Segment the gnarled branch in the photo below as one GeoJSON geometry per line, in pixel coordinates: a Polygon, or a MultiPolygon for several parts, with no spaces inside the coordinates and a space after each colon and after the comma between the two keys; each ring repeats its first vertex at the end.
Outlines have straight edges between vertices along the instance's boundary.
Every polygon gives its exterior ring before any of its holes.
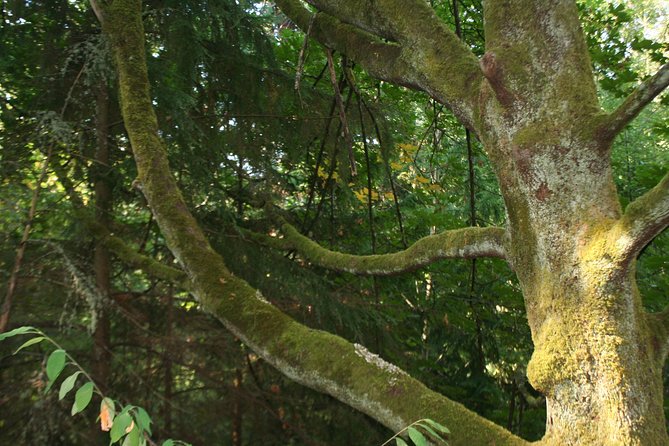
{"type": "Polygon", "coordinates": [[[144,32],[141,19],[141,2],[137,0],[115,0],[105,11],[104,32],[109,36],[119,76],[121,109],[133,150],[143,191],[170,249],[186,269],[193,285],[192,290],[205,309],[216,317],[232,332],[275,367],[298,382],[331,395],[370,416],[394,430],[399,430],[418,418],[430,417],[451,428],[453,445],[489,444],[506,445],[524,445],[528,443],[452,401],[433,392],[400,370],[362,348],[331,334],[311,329],[293,320],[266,301],[260,293],[229,272],[220,255],[214,252],[194,218],[187,208],[169,168],[165,149],[159,137],[156,117],[152,106],[144,50],[144,32]]]}
{"type": "Polygon", "coordinates": [[[280,217],[275,217],[280,223],[280,228],[285,237],[281,242],[274,242],[274,246],[283,246],[283,249],[294,249],[309,262],[328,269],[347,272],[359,275],[382,276],[394,275],[415,270],[433,263],[441,259],[454,258],[466,259],[484,257],[506,258],[504,243],[506,232],[503,228],[491,227],[483,228],[473,227],[446,231],[420,239],[406,249],[395,253],[374,255],[354,255],[332,251],[319,245],[307,237],[299,233],[297,229],[280,217]]]}
{"type": "MultiPolygon", "coordinates": [[[[349,0],[338,2],[323,0],[311,0],[319,11],[313,23],[312,34],[320,42],[343,53],[361,65],[374,77],[426,92],[445,105],[469,128],[476,129],[476,113],[480,88],[484,79],[477,58],[465,44],[437,18],[433,10],[424,1],[410,0],[408,4],[397,0],[386,0],[378,7],[373,7],[368,13],[357,1],[349,0]],[[391,37],[392,42],[383,42],[386,37],[391,37]],[[407,6],[411,12],[407,13],[407,6]]],[[[276,0],[277,6],[301,28],[307,31],[313,14],[297,0],[276,0]]],[[[365,1],[371,5],[378,2],[365,1]]]]}
{"type": "Polygon", "coordinates": [[[669,85],[669,62],[660,68],[657,73],[639,85],[625,100],[621,105],[606,118],[602,126],[602,133],[612,138],[616,135],[629,123],[657,96],[669,85]]]}

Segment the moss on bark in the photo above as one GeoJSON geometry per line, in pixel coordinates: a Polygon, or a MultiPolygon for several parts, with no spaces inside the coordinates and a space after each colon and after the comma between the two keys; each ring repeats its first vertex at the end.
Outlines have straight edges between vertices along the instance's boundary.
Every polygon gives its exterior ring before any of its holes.
{"type": "Polygon", "coordinates": [[[184,266],[191,281],[193,292],[206,310],[221,320],[224,325],[279,370],[301,383],[330,394],[371,416],[392,429],[399,430],[416,419],[427,417],[436,419],[450,427],[453,433],[451,444],[458,445],[478,444],[483,438],[487,444],[522,445],[526,442],[453,402],[431,391],[415,380],[391,368],[384,367],[360,354],[352,344],[331,334],[310,329],[294,321],[267,302],[258,292],[228,271],[219,255],[212,250],[194,219],[187,209],[170,172],[151,103],[144,54],[141,3],[136,0],[115,0],[104,12],[104,31],[110,38],[119,75],[122,111],[138,168],[140,185],[172,252],[184,266]]]}

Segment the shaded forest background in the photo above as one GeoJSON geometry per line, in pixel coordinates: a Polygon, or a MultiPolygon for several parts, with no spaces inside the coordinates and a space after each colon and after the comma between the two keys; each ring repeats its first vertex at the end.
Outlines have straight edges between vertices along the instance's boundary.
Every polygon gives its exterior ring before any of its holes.
{"type": "MultiPolygon", "coordinates": [[[[270,2],[219,0],[151,0],[145,2],[148,60],[159,123],[175,174],[189,206],[232,271],[271,298],[271,303],[300,321],[363,345],[438,391],[530,440],[541,438],[545,423],[544,402],[524,378],[532,347],[521,294],[506,263],[493,260],[451,261],[398,277],[362,278],[312,267],[293,254],[260,244],[252,233],[277,234],[259,204],[269,197],[304,234],[334,250],[362,254],[394,252],[426,235],[469,225],[502,225],[505,216],[495,177],[478,144],[450,114],[427,96],[371,79],[351,62],[305,38],[270,2]]],[[[393,433],[331,398],[290,382],[255,355],[211,317],[199,311],[197,302],[176,282],[162,280],[109,253],[99,237],[106,231],[122,239],[136,251],[170,265],[175,263],[134,181],[136,170],[118,106],[114,69],[107,45],[87,2],[71,0],[1,2],[0,56],[0,295],[10,328],[28,324],[44,330],[90,371],[107,395],[146,408],[153,417],[155,439],[178,438],[194,444],[271,445],[378,445],[393,433]]],[[[669,7],[662,1],[613,2],[582,0],[579,4],[603,103],[611,108],[669,56],[669,7]]],[[[70,405],[44,392],[46,351],[36,347],[12,357],[19,340],[0,343],[0,443],[46,445],[105,444],[96,422],[96,404],[82,415],[70,417],[70,405]]],[[[669,100],[667,96],[648,107],[615,143],[615,176],[621,197],[628,203],[655,185],[664,176],[669,156],[669,100]]],[[[665,232],[643,251],[638,263],[638,278],[645,304],[655,311],[666,305],[669,238],[665,232]]],[[[479,56],[484,48],[480,1],[433,1],[434,8],[479,56]]]]}

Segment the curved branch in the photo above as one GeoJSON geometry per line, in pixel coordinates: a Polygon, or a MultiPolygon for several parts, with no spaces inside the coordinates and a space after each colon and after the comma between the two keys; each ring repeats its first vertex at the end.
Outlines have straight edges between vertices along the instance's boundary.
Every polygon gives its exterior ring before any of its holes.
{"type": "Polygon", "coordinates": [[[359,275],[388,276],[416,270],[442,259],[453,258],[466,259],[484,257],[506,258],[504,244],[506,232],[503,228],[492,227],[482,228],[474,227],[445,231],[439,234],[431,235],[420,239],[406,249],[395,253],[375,255],[352,255],[328,250],[302,234],[294,227],[281,218],[277,218],[281,225],[281,231],[284,235],[283,246],[296,250],[299,254],[312,263],[325,268],[359,275]]]}
{"type": "Polygon", "coordinates": [[[628,205],[623,216],[614,226],[611,231],[616,237],[615,245],[622,260],[627,262],[635,258],[645,246],[649,243],[669,225],[669,172],[655,187],[628,205]]]}
{"type": "MultiPolygon", "coordinates": [[[[446,106],[469,128],[475,129],[480,87],[484,79],[478,60],[468,47],[438,18],[426,2],[415,0],[402,1],[392,0],[362,2],[370,5],[370,13],[358,1],[346,0],[336,2],[324,0],[311,0],[319,10],[313,23],[312,34],[318,41],[343,53],[366,69],[372,76],[397,84],[424,91],[446,106]],[[386,37],[390,37],[397,42],[383,42],[386,37]]],[[[312,14],[299,0],[276,0],[277,6],[304,31],[308,29],[312,14]]]]}
{"type": "Polygon", "coordinates": [[[445,27],[430,5],[423,0],[305,0],[320,11],[337,18],[341,22],[349,24],[385,39],[402,42],[408,42],[416,39],[416,34],[427,34],[435,38],[435,33],[440,33],[442,38],[453,33],[445,27]]]}
{"type": "Polygon", "coordinates": [[[629,123],[657,96],[669,85],[669,62],[660,68],[657,73],[639,85],[625,100],[618,108],[606,117],[602,127],[602,132],[611,138],[616,135],[629,123]]]}
{"type": "Polygon", "coordinates": [[[105,11],[104,32],[109,36],[119,76],[121,110],[133,150],[143,191],[169,247],[187,271],[193,285],[192,290],[204,309],[214,315],[232,332],[257,353],[289,377],[316,390],[327,393],[370,416],[393,430],[399,430],[415,420],[426,417],[432,418],[452,429],[452,445],[490,444],[503,445],[524,445],[528,443],[463,407],[432,391],[400,370],[357,346],[329,333],[311,329],[293,320],[266,301],[260,293],[229,272],[220,255],[214,252],[194,218],[187,208],[169,168],[165,149],[158,135],[158,126],[150,95],[144,48],[144,32],[141,19],[141,3],[137,0],[115,0],[105,11]]]}
{"type": "Polygon", "coordinates": [[[383,80],[408,86],[411,84],[405,79],[405,74],[410,68],[402,58],[401,47],[395,43],[383,41],[377,37],[354,26],[342,22],[326,14],[318,14],[312,19],[313,14],[305,8],[296,0],[277,0],[277,4],[281,7],[282,11],[302,29],[307,30],[311,22],[311,33],[318,41],[347,55],[363,65],[371,75],[383,80]]]}

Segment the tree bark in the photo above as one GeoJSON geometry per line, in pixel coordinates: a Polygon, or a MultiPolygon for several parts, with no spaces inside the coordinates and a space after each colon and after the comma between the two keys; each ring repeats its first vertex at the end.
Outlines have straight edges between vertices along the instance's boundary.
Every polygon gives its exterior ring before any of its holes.
{"type": "Polygon", "coordinates": [[[30,205],[27,216],[27,220],[16,253],[11,273],[9,278],[5,295],[0,312],[0,333],[7,331],[9,324],[14,298],[25,253],[36,213],[42,184],[46,177],[53,148],[50,146],[43,165],[33,191],[30,205]]]}
{"type": "MultiPolygon", "coordinates": [[[[524,296],[535,351],[528,366],[528,379],[546,397],[548,416],[543,445],[668,445],[669,441],[664,423],[661,372],[669,341],[668,312],[648,318],[635,283],[634,258],[641,248],[669,224],[669,177],[622,212],[611,173],[611,143],[616,131],[666,86],[664,68],[619,110],[608,116],[599,107],[591,66],[575,3],[568,0],[485,1],[486,54],[479,60],[441,23],[423,0],[362,1],[372,9],[363,15],[360,0],[311,0],[320,11],[314,19],[298,0],[277,1],[300,27],[313,23],[313,36],[355,59],[375,76],[425,91],[452,109],[456,116],[479,137],[496,171],[508,216],[506,228],[468,228],[424,239],[401,253],[384,256],[352,256],[328,251],[304,239],[287,223],[281,226],[291,244],[316,263],[346,271],[376,275],[408,270],[444,258],[487,255],[505,258],[517,274],[524,296]]],[[[187,272],[193,292],[206,310],[218,317],[229,330],[282,372],[299,382],[332,395],[396,431],[422,417],[433,418],[451,428],[450,444],[526,444],[523,440],[429,390],[392,365],[341,338],[299,325],[267,302],[261,294],[231,274],[209,244],[186,207],[169,169],[153,112],[146,69],[139,0],[115,0],[102,11],[104,30],[110,38],[118,68],[123,115],[139,171],[139,182],[170,248],[187,272]]]]}
{"type": "Polygon", "coordinates": [[[230,331],[271,364],[289,377],[316,390],[327,393],[374,418],[396,432],[424,416],[448,424],[453,434],[453,445],[475,444],[481,441],[502,445],[522,445],[526,442],[452,401],[431,391],[399,369],[367,351],[364,347],[352,344],[336,336],[306,327],[294,321],[267,302],[261,293],[230,273],[219,255],[214,252],[184,202],[168,166],[166,153],[158,134],[157,120],[152,106],[145,58],[143,26],[141,20],[141,2],[137,0],[114,0],[101,11],[103,29],[110,40],[118,72],[122,113],[138,168],[138,185],[144,193],[170,249],[186,270],[190,281],[190,288],[205,310],[217,317],[230,331]]]}
{"type": "MultiPolygon", "coordinates": [[[[93,337],[93,359],[92,372],[97,385],[104,391],[108,390],[111,365],[110,334],[109,308],[111,261],[109,251],[103,240],[98,237],[95,242],[94,253],[94,268],[96,285],[103,302],[99,302],[92,311],[96,312],[96,321],[93,337]]],[[[95,197],[96,223],[103,228],[108,228],[110,223],[110,214],[112,207],[112,194],[109,182],[110,163],[108,137],[109,119],[109,100],[106,82],[102,80],[96,88],[96,138],[97,146],[94,165],[92,171],[94,182],[95,197]]]]}

